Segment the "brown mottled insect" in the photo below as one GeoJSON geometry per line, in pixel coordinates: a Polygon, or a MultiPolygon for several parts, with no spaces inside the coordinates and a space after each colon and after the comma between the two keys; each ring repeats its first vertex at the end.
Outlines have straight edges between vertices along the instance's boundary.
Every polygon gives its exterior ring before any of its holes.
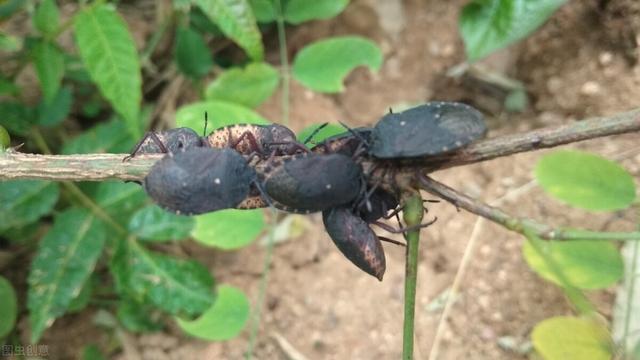
{"type": "Polygon", "coordinates": [[[308,152],[307,148],[296,140],[296,136],[291,130],[284,126],[277,124],[264,125],[250,124],[235,124],[216,129],[203,139],[205,146],[220,148],[228,147],[233,149],[244,155],[258,155],[263,158],[273,155],[278,156],[308,152]]]}

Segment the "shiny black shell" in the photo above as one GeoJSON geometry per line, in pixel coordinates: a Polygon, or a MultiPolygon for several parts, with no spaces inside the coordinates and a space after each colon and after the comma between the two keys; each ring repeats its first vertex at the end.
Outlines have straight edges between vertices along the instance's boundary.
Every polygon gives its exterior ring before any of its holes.
{"type": "Polygon", "coordinates": [[[391,113],[386,115],[375,125],[369,153],[376,158],[384,159],[409,158],[431,156],[445,153],[459,149],[484,136],[487,131],[483,115],[477,110],[465,104],[453,102],[432,102],[398,113],[391,113]]]}
{"type": "Polygon", "coordinates": [[[337,247],[343,254],[348,259],[360,269],[382,281],[386,266],[385,254],[380,241],[377,236],[364,220],[353,214],[349,207],[341,207],[328,210],[323,212],[323,222],[327,232],[337,247]]]}
{"type": "MultiPolygon", "coordinates": [[[[204,146],[202,139],[195,131],[189,128],[183,127],[182,128],[178,128],[161,131],[154,133],[160,141],[165,147],[169,153],[176,153],[180,151],[185,151],[194,148],[204,146]]],[[[134,155],[144,154],[163,153],[163,151],[151,136],[147,135],[142,139],[140,144],[136,145],[134,155]]]]}
{"type": "Polygon", "coordinates": [[[256,178],[255,172],[241,155],[230,149],[194,148],[186,151],[166,156],[155,164],[145,178],[143,184],[144,188],[151,198],[161,207],[176,213],[188,215],[199,214],[229,208],[234,208],[244,200],[249,193],[251,184],[256,178]]]}

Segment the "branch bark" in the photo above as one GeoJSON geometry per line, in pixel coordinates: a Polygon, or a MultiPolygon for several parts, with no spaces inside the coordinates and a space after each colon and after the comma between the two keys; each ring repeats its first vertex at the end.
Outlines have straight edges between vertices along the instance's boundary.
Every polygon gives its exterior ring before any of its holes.
{"type": "MultiPolygon", "coordinates": [[[[579,141],[619,134],[640,131],[640,108],[611,116],[588,119],[557,127],[551,127],[518,134],[503,136],[476,142],[463,150],[451,154],[426,159],[424,165],[425,169],[442,169],[484,161],[517,153],[553,147],[579,141]]],[[[148,155],[138,156],[127,162],[121,161],[127,154],[50,155],[25,154],[10,150],[0,154],[0,180],[25,179],[40,179],[58,181],[142,180],[152,165],[163,155],[148,155]]],[[[414,168],[407,168],[405,173],[413,175],[414,168]]]]}

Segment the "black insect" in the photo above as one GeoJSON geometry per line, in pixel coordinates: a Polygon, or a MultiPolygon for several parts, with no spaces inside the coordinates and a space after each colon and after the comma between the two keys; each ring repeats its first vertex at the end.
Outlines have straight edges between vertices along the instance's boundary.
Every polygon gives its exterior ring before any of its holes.
{"type": "Polygon", "coordinates": [[[136,144],[130,155],[123,159],[126,161],[140,154],[169,153],[174,153],[204,146],[202,138],[193,130],[189,128],[184,127],[155,132],[147,132],[143,138],[136,144]]]}
{"type": "Polygon", "coordinates": [[[323,222],[327,232],[337,247],[343,254],[347,258],[360,269],[382,281],[386,266],[385,255],[380,240],[365,221],[361,218],[353,214],[351,208],[347,207],[338,207],[323,212],[323,222]]]}
{"type": "Polygon", "coordinates": [[[368,149],[369,154],[377,158],[383,159],[416,158],[437,155],[456,150],[485,135],[487,129],[482,114],[475,109],[465,104],[453,102],[432,102],[398,113],[390,113],[386,115],[375,125],[370,145],[368,149]]]}
{"type": "Polygon", "coordinates": [[[191,148],[183,152],[171,153],[155,163],[146,177],[143,184],[144,188],[151,198],[161,207],[179,214],[192,215],[230,208],[234,208],[248,197],[252,184],[256,184],[256,174],[253,168],[249,166],[245,158],[238,153],[230,149],[203,148],[191,148]]]}
{"type": "Polygon", "coordinates": [[[284,211],[307,213],[324,210],[353,202],[356,198],[363,196],[365,187],[362,167],[349,157],[339,154],[331,154],[323,155],[308,153],[288,157],[275,158],[256,168],[263,185],[266,195],[272,200],[274,205],[284,211]]]}

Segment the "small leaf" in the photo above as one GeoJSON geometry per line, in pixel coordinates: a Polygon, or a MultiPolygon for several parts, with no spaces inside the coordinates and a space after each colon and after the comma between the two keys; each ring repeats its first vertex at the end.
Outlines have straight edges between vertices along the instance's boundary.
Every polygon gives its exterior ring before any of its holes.
{"type": "Polygon", "coordinates": [[[10,136],[9,134],[4,127],[0,126],[0,151],[3,151],[10,146],[10,136]]]}
{"type": "Polygon", "coordinates": [[[227,250],[243,247],[255,240],[259,234],[263,231],[265,224],[262,210],[239,210],[232,209],[196,216],[196,225],[192,233],[193,238],[197,241],[208,246],[215,246],[227,250]]]}
{"type": "Polygon", "coordinates": [[[43,0],[36,9],[34,15],[33,20],[35,28],[41,33],[45,35],[54,35],[58,28],[59,24],[59,11],[55,1],[53,0],[43,0]]]}
{"type": "Polygon", "coordinates": [[[179,240],[188,237],[194,226],[195,220],[191,217],[176,215],[162,209],[155,205],[149,205],[139,210],[134,214],[129,223],[129,231],[140,238],[152,241],[164,241],[179,240]]]}
{"type": "Polygon", "coordinates": [[[75,16],[74,27],[77,44],[80,56],[91,77],[103,95],[112,105],[119,114],[124,118],[129,130],[134,138],[141,138],[141,124],[139,116],[141,97],[141,74],[138,56],[133,39],[121,17],[109,5],[95,5],[82,10],[75,16]]]}
{"type": "Polygon", "coordinates": [[[12,227],[22,227],[38,220],[40,217],[49,213],[57,201],[59,194],[59,188],[57,183],[37,180],[20,180],[16,181],[6,181],[0,182],[0,233],[12,227]]]}
{"type": "Polygon", "coordinates": [[[213,280],[207,269],[198,262],[191,260],[182,260],[149,251],[133,240],[129,240],[121,242],[112,260],[111,267],[119,291],[133,297],[137,301],[147,304],[151,304],[171,314],[177,315],[196,316],[202,313],[213,304],[215,296],[212,292],[213,280]]]}
{"type": "Polygon", "coordinates": [[[554,197],[576,207],[594,211],[607,211],[623,209],[631,205],[635,197],[635,188],[632,176],[621,166],[599,156],[583,152],[564,150],[545,155],[536,166],[535,174],[538,181],[545,191],[554,197]]]}
{"type": "Polygon", "coordinates": [[[222,100],[240,104],[252,108],[256,107],[269,98],[277,87],[279,82],[279,75],[277,70],[267,63],[251,63],[243,69],[235,68],[226,71],[217,77],[213,82],[209,84],[206,90],[206,96],[207,100],[222,100]]]}
{"type": "Polygon", "coordinates": [[[236,288],[226,285],[218,286],[216,300],[212,307],[210,308],[197,319],[190,321],[176,318],[178,325],[189,335],[202,339],[212,341],[219,341],[231,339],[237,336],[245,326],[249,316],[249,302],[244,293],[236,288]]]}
{"type": "Polygon", "coordinates": [[[484,57],[497,50],[505,47],[527,36],[543,24],[567,0],[474,0],[463,8],[459,23],[460,31],[464,40],[467,57],[471,62],[484,57]]]}
{"type": "Polygon", "coordinates": [[[0,125],[4,126],[10,133],[17,135],[23,136],[27,136],[34,119],[34,113],[32,109],[19,102],[13,102],[5,101],[0,103],[0,125]]]}
{"type": "MultiPolygon", "coordinates": [[[[343,126],[335,124],[329,123],[329,124],[316,133],[307,145],[307,146],[311,147],[315,144],[322,142],[323,140],[332,136],[344,133],[347,131],[343,126]]],[[[298,141],[304,141],[318,128],[323,124],[316,124],[307,127],[301,131],[298,135],[298,141]]]]}
{"type": "Polygon", "coordinates": [[[180,27],[177,31],[177,35],[175,55],[177,66],[184,74],[194,79],[200,78],[206,75],[213,65],[213,60],[211,56],[211,52],[207,46],[201,34],[188,27],[180,27]]]}
{"type": "Polygon", "coordinates": [[[133,183],[111,182],[103,182],[98,185],[94,198],[97,204],[101,206],[103,210],[119,223],[125,225],[129,222],[131,215],[147,201],[147,197],[140,185],[133,183]]]}
{"type": "Polygon", "coordinates": [[[4,76],[0,75],[0,95],[17,95],[20,93],[20,89],[15,83],[8,79],[3,77],[4,76]]]}
{"type": "Polygon", "coordinates": [[[134,141],[130,134],[127,132],[126,125],[121,121],[114,119],[108,122],[99,124],[84,132],[80,135],[65,143],[62,150],[62,154],[80,154],[101,153],[105,152],[109,153],[125,153],[130,151],[134,145],[134,141]]]}
{"type": "MultiPolygon", "coordinates": [[[[0,33],[0,50],[8,53],[12,52],[16,52],[20,50],[23,46],[22,39],[16,36],[0,33]]],[[[21,0],[16,0],[19,2],[24,2],[21,0]]]]}
{"type": "Polygon", "coordinates": [[[275,10],[273,6],[272,0],[249,0],[251,7],[257,21],[263,23],[267,23],[275,21],[276,17],[275,10]]]}
{"type": "Polygon", "coordinates": [[[313,90],[320,92],[334,93],[343,91],[343,80],[354,68],[364,65],[377,72],[382,64],[382,53],[376,44],[365,38],[353,36],[344,36],[321,40],[305,47],[296,55],[293,65],[293,75],[300,83],[313,90]]]}
{"type": "Polygon", "coordinates": [[[316,0],[312,1],[304,0],[288,0],[284,9],[284,17],[287,22],[294,24],[299,24],[306,21],[318,19],[329,19],[341,13],[348,4],[350,0],[316,0]]]}
{"type": "Polygon", "coordinates": [[[145,332],[156,331],[162,329],[162,324],[156,320],[152,319],[151,312],[152,311],[151,307],[141,303],[136,302],[131,299],[129,299],[125,296],[120,302],[117,309],[117,317],[121,324],[128,330],[134,332],[145,332]]]}
{"type": "MultiPolygon", "coordinates": [[[[540,243],[546,254],[557,262],[570,284],[581,289],[599,289],[609,287],[622,278],[624,266],[621,256],[615,246],[609,242],[591,241],[574,241],[568,242],[550,241],[540,243]]],[[[523,254],[529,266],[540,276],[562,287],[562,282],[556,276],[543,257],[538,254],[528,240],[523,247],[523,254]]]]}
{"type": "Polygon", "coordinates": [[[1,339],[8,335],[14,327],[17,319],[17,297],[14,288],[8,280],[2,276],[0,276],[0,339],[1,339]]]}
{"type": "Polygon", "coordinates": [[[178,127],[189,127],[199,133],[203,131],[204,125],[205,112],[208,113],[209,122],[208,127],[209,131],[223,126],[240,123],[269,124],[267,120],[252,110],[243,106],[223,101],[207,101],[193,103],[178,109],[176,113],[176,123],[178,127]]]}
{"type": "Polygon", "coordinates": [[[264,55],[264,50],[261,35],[251,8],[247,0],[194,0],[194,3],[201,8],[206,15],[217,25],[224,34],[244,49],[251,59],[258,61],[263,59],[264,55]]]}
{"type": "Polygon", "coordinates": [[[104,360],[106,359],[98,347],[94,344],[89,344],[91,345],[88,345],[83,348],[81,360],[104,360]]]}
{"type": "Polygon", "coordinates": [[[71,302],[80,292],[83,285],[92,272],[101,254],[105,240],[106,232],[102,225],[86,210],[78,208],[71,208],[57,216],[52,228],[42,240],[35,258],[32,263],[28,280],[29,285],[27,306],[30,312],[30,320],[32,332],[31,341],[37,342],[43,331],[53,323],[54,319],[64,314],[71,302]]]}
{"type": "Polygon", "coordinates": [[[46,41],[39,41],[35,46],[32,51],[33,60],[44,98],[47,103],[51,102],[58,92],[64,73],[64,58],[62,53],[53,43],[46,41]]]}
{"type": "Polygon", "coordinates": [[[37,110],[38,116],[38,124],[43,126],[50,127],[55,126],[62,122],[68,115],[71,109],[73,98],[70,87],[64,87],[59,89],[58,93],[53,98],[50,102],[42,101],[38,104],[37,110]]]}
{"type": "Polygon", "coordinates": [[[613,354],[607,329],[593,320],[567,316],[561,316],[544,320],[535,326],[532,333],[532,339],[535,349],[541,354],[544,359],[552,360],[577,359],[588,360],[611,359],[613,354]]]}

